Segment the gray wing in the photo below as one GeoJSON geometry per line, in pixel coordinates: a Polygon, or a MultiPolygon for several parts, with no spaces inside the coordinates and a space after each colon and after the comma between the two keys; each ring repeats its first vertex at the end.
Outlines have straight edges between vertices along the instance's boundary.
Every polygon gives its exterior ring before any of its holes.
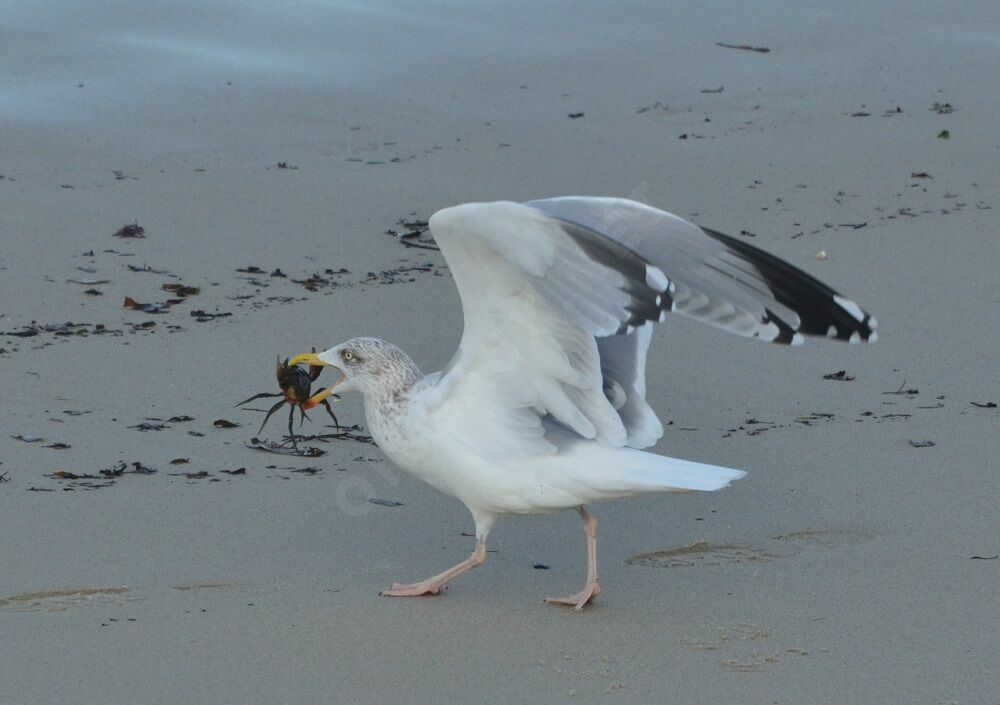
{"type": "Polygon", "coordinates": [[[649,321],[660,321],[669,310],[736,334],[782,344],[801,345],[804,336],[821,336],[853,342],[876,340],[876,320],[858,305],[791,264],[735,238],[693,224],[674,215],[626,199],[567,197],[532,201],[525,204],[558,221],[564,230],[592,260],[620,272],[629,283],[626,291],[631,295],[628,318],[621,319],[618,333],[627,332],[649,321]]]}

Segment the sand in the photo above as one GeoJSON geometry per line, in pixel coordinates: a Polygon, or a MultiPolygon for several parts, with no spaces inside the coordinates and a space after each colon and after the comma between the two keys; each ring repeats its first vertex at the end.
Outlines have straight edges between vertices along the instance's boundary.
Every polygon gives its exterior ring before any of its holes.
{"type": "MultiPolygon", "coordinates": [[[[994,2],[849,4],[637,3],[373,3],[66,3],[8,0],[0,11],[0,379],[4,402],[0,481],[0,704],[74,703],[845,703],[988,703],[998,693],[1000,529],[996,501],[1000,412],[971,403],[1000,402],[998,248],[997,44],[994,2]],[[465,557],[472,523],[461,505],[391,468],[375,447],[350,441],[327,442],[322,459],[288,459],[246,449],[262,416],[232,404],[273,386],[273,359],[368,333],[393,340],[430,372],[447,361],[461,333],[458,299],[438,253],[404,248],[384,231],[464,200],[533,198],[566,194],[630,196],[746,238],[821,277],[871,310],[881,323],[878,345],[849,347],[818,341],[792,351],[738,339],[677,319],[659,329],[650,360],[648,395],[668,426],[660,453],[747,469],[750,476],[723,493],[652,497],[599,504],[602,595],[581,615],[542,604],[543,596],[577,590],[584,574],[582,531],[574,514],[504,521],[492,535],[488,563],[435,598],[396,601],[377,594],[394,580],[418,580],[465,557]],[[121,301],[165,302],[164,282],[198,286],[201,292],[160,315],[126,310],[121,301]],[[158,473],[76,481],[53,479],[54,471],[96,475],[119,462],[144,464],[158,473]],[[87,325],[19,338],[33,323],[87,325]],[[144,239],[116,239],[111,233],[134,221],[145,228],[144,239]],[[194,417],[146,433],[130,426],[179,416],[194,417]],[[315,273],[337,284],[310,291],[294,281],[315,273]],[[717,42],[770,48],[768,53],[719,47],[717,42]],[[190,311],[232,314],[200,323],[190,311]],[[853,381],[824,380],[843,369],[853,381]]],[[[341,422],[362,423],[358,399],[336,405],[341,422]]],[[[276,440],[285,426],[283,411],[263,432],[276,440]]],[[[328,432],[321,414],[304,431],[328,432]]]]}

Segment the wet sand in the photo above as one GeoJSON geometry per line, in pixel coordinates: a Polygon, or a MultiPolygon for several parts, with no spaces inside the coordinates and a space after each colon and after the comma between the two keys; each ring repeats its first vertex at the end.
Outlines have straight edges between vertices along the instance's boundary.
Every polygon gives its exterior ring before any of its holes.
{"type": "MultiPolygon", "coordinates": [[[[996,13],[992,3],[776,6],[552,4],[365,4],[150,3],[123,13],[115,3],[61,4],[16,1],[0,11],[0,382],[5,398],[0,462],[0,703],[409,703],[413,702],[980,703],[997,693],[999,532],[996,498],[999,411],[1000,383],[996,359],[1000,310],[995,69],[1000,48],[986,28],[996,13]],[[372,445],[347,440],[308,443],[327,451],[321,458],[289,458],[247,449],[263,415],[232,404],[273,387],[274,357],[327,347],[360,333],[389,338],[430,372],[447,362],[461,334],[458,298],[439,253],[407,248],[385,232],[464,200],[535,198],[569,194],[628,196],[745,238],[820,277],[876,314],[881,341],[866,347],[813,341],[794,351],[737,339],[679,319],[659,328],[650,357],[649,396],[667,427],[660,453],[746,469],[751,475],[722,493],[651,497],[599,504],[602,595],[581,615],[542,604],[543,596],[576,590],[583,578],[583,538],[575,514],[507,520],[493,532],[488,563],[435,598],[393,601],[377,594],[392,582],[418,580],[465,557],[472,523],[461,505],[393,469],[372,445]],[[200,288],[161,314],[122,308],[124,297],[155,304],[176,298],[163,284],[200,288]],[[143,239],[112,236],[129,222],[144,227],[143,239]],[[717,46],[718,42],[769,48],[767,53],[717,46]]],[[[334,407],[342,423],[364,423],[358,399],[334,407]]],[[[282,410],[261,435],[278,440],[287,422],[282,410]]],[[[329,433],[328,420],[315,411],[305,433],[329,433]]]]}

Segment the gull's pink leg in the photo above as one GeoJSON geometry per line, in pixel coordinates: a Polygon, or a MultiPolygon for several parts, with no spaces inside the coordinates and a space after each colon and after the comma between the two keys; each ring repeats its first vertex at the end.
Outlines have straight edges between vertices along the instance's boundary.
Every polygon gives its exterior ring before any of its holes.
{"type": "Polygon", "coordinates": [[[547,603],[552,604],[573,606],[575,610],[582,610],[584,606],[591,602],[599,595],[601,591],[597,575],[596,541],[597,535],[597,520],[588,513],[585,507],[581,505],[577,510],[584,522],[587,545],[587,580],[583,590],[573,595],[560,598],[546,598],[547,603]]]}
{"type": "Polygon", "coordinates": [[[443,586],[452,579],[484,563],[486,558],[485,538],[478,538],[475,549],[468,559],[439,574],[421,582],[407,585],[394,583],[391,589],[383,591],[380,595],[389,596],[411,596],[434,595],[438,594],[443,586]]]}

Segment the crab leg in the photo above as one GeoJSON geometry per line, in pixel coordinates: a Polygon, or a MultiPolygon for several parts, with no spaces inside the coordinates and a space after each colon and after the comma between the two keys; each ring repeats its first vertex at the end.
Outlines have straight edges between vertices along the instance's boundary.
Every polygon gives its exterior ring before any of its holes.
{"type": "Polygon", "coordinates": [[[242,405],[259,398],[275,397],[284,396],[283,393],[259,393],[245,400],[240,402],[234,406],[234,408],[242,405]]]}
{"type": "Polygon", "coordinates": [[[290,409],[288,424],[289,435],[293,448],[297,450],[297,444],[295,439],[293,427],[295,406],[291,406],[290,409]]]}
{"type": "Polygon", "coordinates": [[[331,407],[329,403],[325,398],[320,403],[325,407],[334,422],[337,433],[341,432],[339,422],[331,407]]]}
{"type": "Polygon", "coordinates": [[[283,399],[270,408],[265,417],[262,423],[258,432],[258,436],[261,433],[269,418],[274,413],[285,404],[285,400],[283,399]]]}

